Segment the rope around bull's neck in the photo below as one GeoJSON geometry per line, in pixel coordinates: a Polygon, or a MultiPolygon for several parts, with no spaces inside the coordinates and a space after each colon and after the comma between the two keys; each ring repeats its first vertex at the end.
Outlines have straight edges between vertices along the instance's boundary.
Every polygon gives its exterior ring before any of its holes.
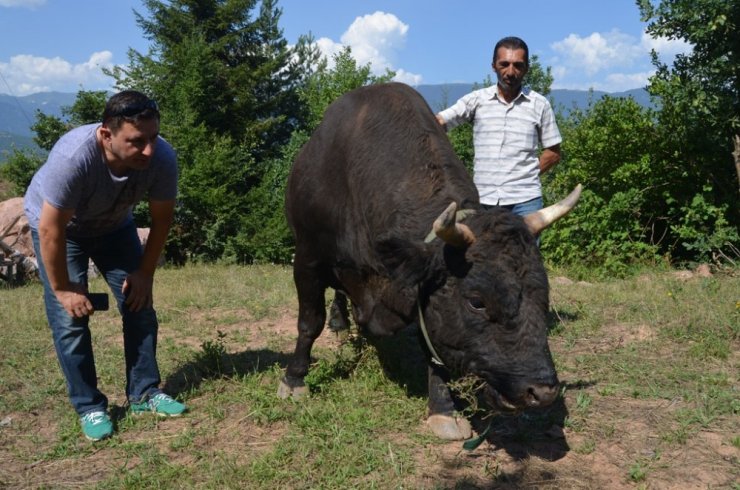
{"type": "MultiPolygon", "coordinates": [[[[418,286],[417,303],[420,329],[432,358],[432,362],[440,366],[444,366],[444,364],[434,348],[430,339],[424,319],[421,304],[421,284],[418,286]]],[[[456,212],[456,221],[460,221],[469,215],[474,213],[475,211],[471,209],[464,209],[456,212]]],[[[430,243],[437,237],[433,230],[425,237],[424,243],[430,243]]]]}
{"type": "Polygon", "coordinates": [[[431,356],[431,361],[435,364],[440,366],[444,366],[444,364],[436,352],[432,344],[429,336],[427,330],[425,323],[421,306],[421,298],[418,294],[417,300],[419,323],[420,329],[422,333],[427,346],[430,352],[431,356]]]}

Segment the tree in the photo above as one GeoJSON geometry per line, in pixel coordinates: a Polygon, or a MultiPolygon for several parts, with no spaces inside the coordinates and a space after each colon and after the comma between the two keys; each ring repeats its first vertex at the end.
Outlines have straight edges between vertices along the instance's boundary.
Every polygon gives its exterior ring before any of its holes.
{"type": "Polygon", "coordinates": [[[301,148],[308,140],[313,129],[320,123],[327,108],[331,103],[343,94],[358,87],[390,81],[395,73],[389,72],[381,76],[371,75],[370,64],[359,66],[353,58],[350,47],[346,47],[333,57],[334,67],[329,69],[326,60],[322,60],[315,71],[299,91],[300,98],[307,110],[307,124],[305,128],[294,131],[288,144],[283,147],[279,156],[266,162],[264,176],[259,185],[252,190],[248,197],[253,212],[243,216],[240,227],[244,232],[229,242],[229,254],[241,262],[268,262],[289,263],[294,248],[293,239],[287,224],[284,211],[285,188],[292,163],[301,148]]]}
{"type": "Polygon", "coordinates": [[[143,0],[149,16],[136,13],[137,22],[152,45],[146,55],[130,49],[128,67],[110,70],[118,88],[132,88],[144,91],[158,100],[162,115],[162,133],[177,149],[181,171],[178,213],[168,251],[171,255],[176,249],[181,256],[212,260],[234,256],[230,243],[245,232],[240,226],[243,216],[254,213],[247,196],[265,177],[268,161],[278,156],[293,132],[306,126],[306,114],[298,92],[317,60],[317,49],[311,46],[309,37],[302,37],[296,46],[289,47],[278,26],[281,13],[274,0],[175,0],[171,1],[143,0]]]}
{"type": "Polygon", "coordinates": [[[708,258],[726,255],[725,248],[737,250],[737,230],[740,220],[737,210],[740,205],[740,34],[737,27],[740,16],[740,2],[723,0],[637,0],[644,21],[648,22],[647,32],[653,36],[684,40],[691,45],[691,53],[678,55],[671,66],[659,61],[657,53],[653,52],[653,62],[657,69],[648,86],[650,93],[656,97],[661,108],[658,114],[660,147],[656,156],[658,164],[670,168],[679,167],[673,174],[676,181],[671,197],[683,204],[683,212],[673,226],[679,238],[677,254],[689,258],[708,258]]]}
{"type": "Polygon", "coordinates": [[[62,115],[64,119],[47,115],[40,111],[36,112],[36,122],[30,127],[35,134],[34,141],[44,152],[29,150],[15,150],[9,157],[5,165],[0,170],[4,178],[13,184],[13,189],[16,194],[23,195],[35,173],[45,161],[46,155],[62,135],[74,127],[84,124],[99,121],[106,103],[106,93],[102,91],[79,91],[74,103],[70,106],[62,108],[62,115]]]}

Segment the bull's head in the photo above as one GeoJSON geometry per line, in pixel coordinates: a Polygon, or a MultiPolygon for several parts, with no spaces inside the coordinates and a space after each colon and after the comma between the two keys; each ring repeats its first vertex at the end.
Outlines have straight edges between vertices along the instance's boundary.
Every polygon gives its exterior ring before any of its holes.
{"type": "Polygon", "coordinates": [[[432,247],[437,278],[423,282],[420,296],[426,328],[433,348],[447,367],[459,374],[473,373],[486,381],[486,394],[489,401],[500,409],[516,409],[549,405],[558,395],[559,384],[547,342],[547,318],[549,307],[547,277],[536,242],[536,235],[572,209],[580,196],[580,184],[566,199],[523,219],[505,210],[480,210],[459,222],[453,202],[434,223],[434,232],[445,244],[440,255],[438,246],[432,247]]]}

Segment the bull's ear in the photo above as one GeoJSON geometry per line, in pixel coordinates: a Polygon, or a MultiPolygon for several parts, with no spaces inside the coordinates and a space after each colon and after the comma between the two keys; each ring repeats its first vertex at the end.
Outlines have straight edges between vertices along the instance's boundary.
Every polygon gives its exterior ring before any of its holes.
{"type": "Polygon", "coordinates": [[[398,283],[409,286],[419,284],[426,281],[430,277],[433,263],[435,256],[433,247],[420,241],[414,242],[398,238],[387,238],[377,242],[376,249],[385,268],[391,278],[398,283]]]}

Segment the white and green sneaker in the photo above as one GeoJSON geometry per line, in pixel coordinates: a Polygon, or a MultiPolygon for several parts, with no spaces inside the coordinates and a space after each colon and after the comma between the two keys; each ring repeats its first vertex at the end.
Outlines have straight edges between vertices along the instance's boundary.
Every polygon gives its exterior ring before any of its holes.
{"type": "Polygon", "coordinates": [[[80,421],[83,433],[88,440],[97,441],[111,436],[113,432],[113,425],[108,415],[105,411],[94,411],[84,415],[80,419],[80,421]]]}
{"type": "Polygon", "coordinates": [[[150,397],[146,400],[138,403],[130,403],[131,412],[136,415],[150,412],[163,417],[176,417],[182,415],[187,409],[185,405],[177,401],[165,393],[160,393],[150,397]]]}

